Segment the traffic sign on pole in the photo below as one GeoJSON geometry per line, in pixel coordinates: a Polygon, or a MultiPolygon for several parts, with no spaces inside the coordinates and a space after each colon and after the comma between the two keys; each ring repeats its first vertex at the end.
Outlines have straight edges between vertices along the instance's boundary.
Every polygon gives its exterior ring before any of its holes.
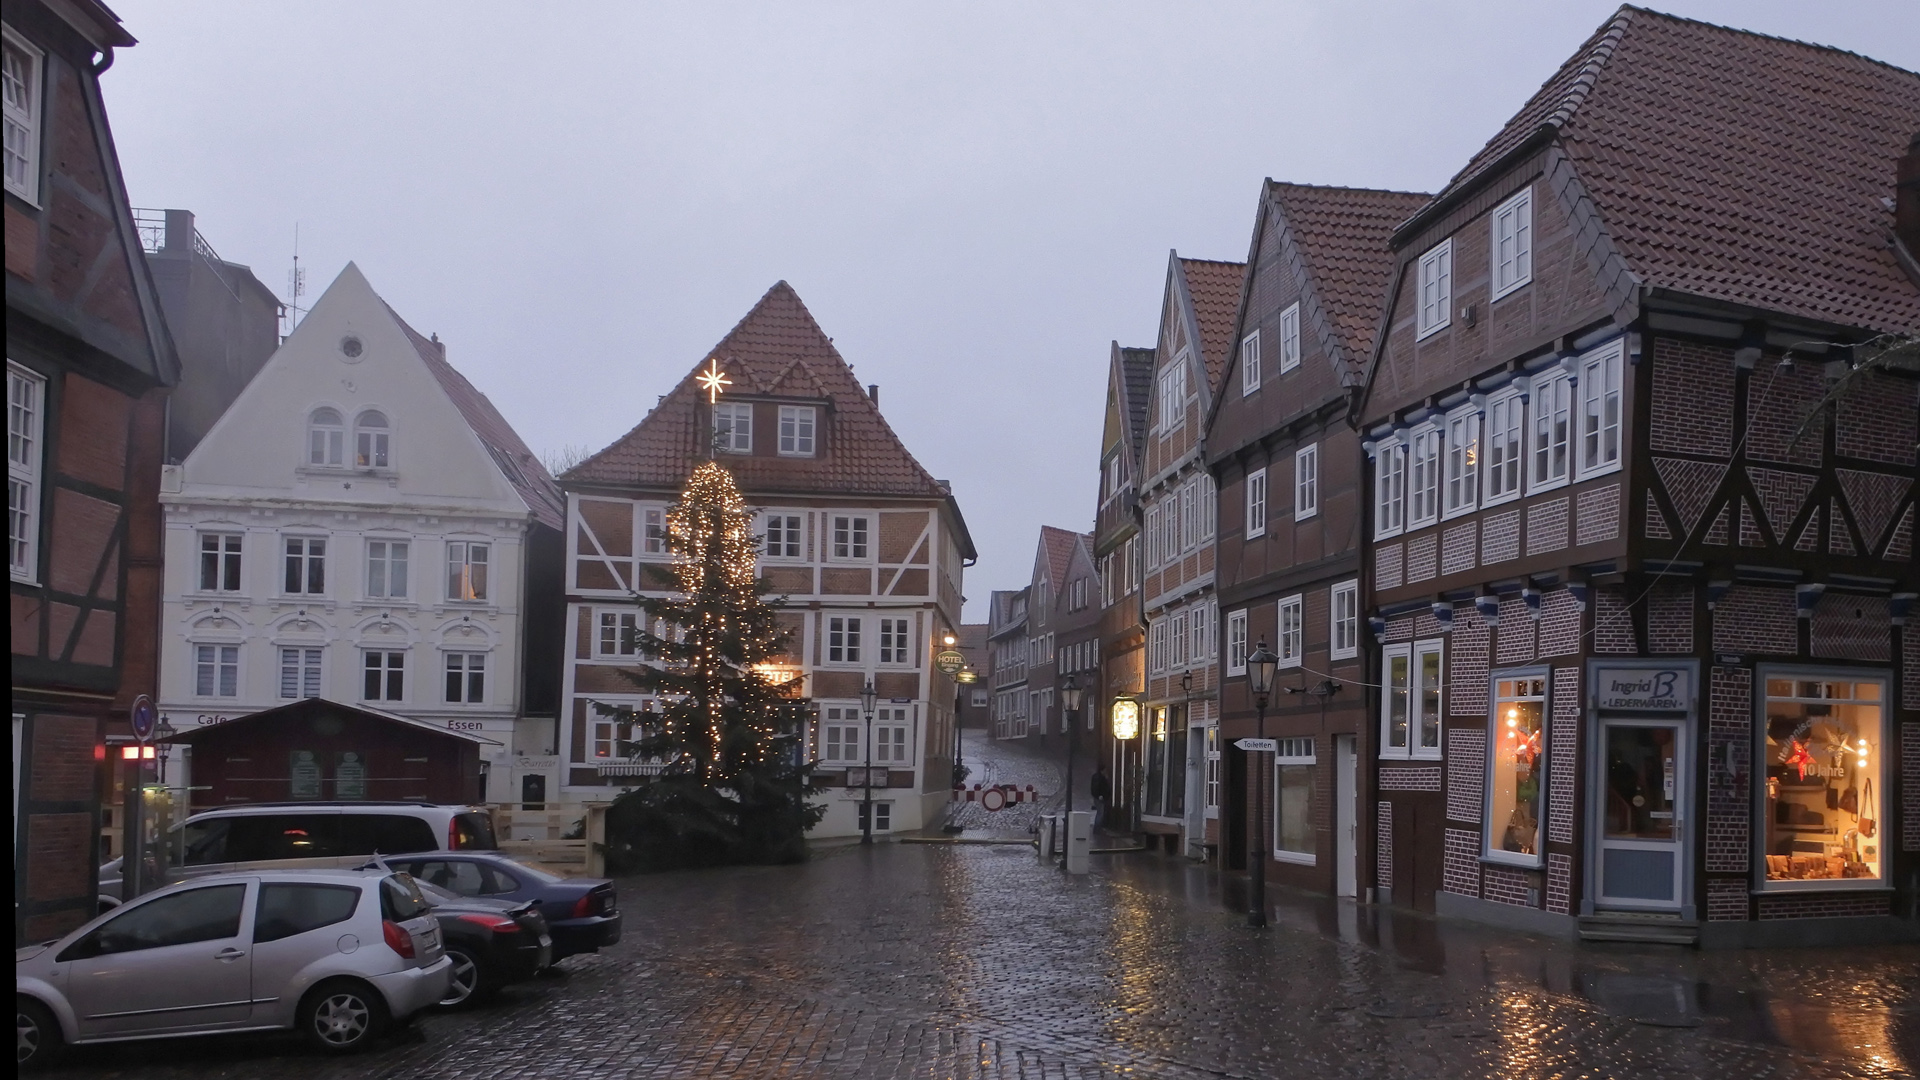
{"type": "Polygon", "coordinates": [[[130,721],[133,733],[138,742],[144,744],[150,740],[154,732],[157,720],[156,708],[149,696],[142,694],[135,698],[130,710],[130,721]]]}
{"type": "Polygon", "coordinates": [[[1244,751],[1251,752],[1259,751],[1270,752],[1277,752],[1277,740],[1268,738],[1242,738],[1235,741],[1235,746],[1244,751]]]}

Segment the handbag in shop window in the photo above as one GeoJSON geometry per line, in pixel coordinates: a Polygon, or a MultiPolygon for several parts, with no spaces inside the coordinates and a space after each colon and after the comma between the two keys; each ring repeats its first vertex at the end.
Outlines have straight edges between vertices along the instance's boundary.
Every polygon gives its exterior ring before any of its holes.
{"type": "Polygon", "coordinates": [[[1877,807],[1871,779],[1866,779],[1860,801],[1858,829],[1862,837],[1871,838],[1875,836],[1877,828],[1877,807]]]}

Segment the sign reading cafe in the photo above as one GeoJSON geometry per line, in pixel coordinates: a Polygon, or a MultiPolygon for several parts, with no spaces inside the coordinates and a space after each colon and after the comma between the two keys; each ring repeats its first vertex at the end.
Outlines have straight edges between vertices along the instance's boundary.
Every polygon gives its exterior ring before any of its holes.
{"type": "Polygon", "coordinates": [[[1689,710],[1691,699],[1691,671],[1679,668],[1608,668],[1599,670],[1597,680],[1597,707],[1603,710],[1682,712],[1689,710]]]}

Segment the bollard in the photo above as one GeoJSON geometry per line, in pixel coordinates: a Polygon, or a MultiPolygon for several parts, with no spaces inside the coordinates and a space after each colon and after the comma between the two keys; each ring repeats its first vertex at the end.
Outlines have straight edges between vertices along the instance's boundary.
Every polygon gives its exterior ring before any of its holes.
{"type": "Polygon", "coordinates": [[[1082,874],[1088,872],[1093,813],[1089,811],[1074,811],[1067,815],[1065,865],[1068,873],[1082,874]]]}
{"type": "Polygon", "coordinates": [[[1040,817],[1039,828],[1038,857],[1043,862],[1050,861],[1055,853],[1055,814],[1045,814],[1040,817]]]}

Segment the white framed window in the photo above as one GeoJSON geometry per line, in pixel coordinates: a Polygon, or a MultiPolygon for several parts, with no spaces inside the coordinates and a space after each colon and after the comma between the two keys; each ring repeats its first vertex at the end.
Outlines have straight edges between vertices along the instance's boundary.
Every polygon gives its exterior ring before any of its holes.
{"type": "Polygon", "coordinates": [[[1495,675],[1493,707],[1489,721],[1483,845],[1483,855],[1490,860],[1533,866],[1541,862],[1541,813],[1546,775],[1543,740],[1547,678],[1545,672],[1495,675]]]}
{"type": "Polygon", "coordinates": [[[1277,739],[1274,761],[1273,857],[1279,861],[1310,865],[1316,861],[1315,831],[1312,818],[1317,762],[1314,739],[1309,736],[1277,739]]]}
{"type": "Polygon", "coordinates": [[[642,507],[641,512],[642,532],[640,550],[643,558],[650,557],[662,557],[668,554],[666,546],[666,521],[664,507],[642,507]]]}
{"type": "Polygon", "coordinates": [[[1146,562],[1149,567],[1158,567],[1161,563],[1159,536],[1159,527],[1161,512],[1158,505],[1152,505],[1147,508],[1145,537],[1146,543],[1146,562]]]}
{"type": "Polygon", "coordinates": [[[1158,380],[1160,429],[1163,435],[1184,427],[1186,420],[1187,378],[1188,352],[1183,349],[1173,361],[1161,370],[1158,380]]]}
{"type": "Polygon", "coordinates": [[[238,698],[238,686],[240,645],[198,644],[193,649],[195,668],[195,696],[203,698],[238,698]]]}
{"type": "Polygon", "coordinates": [[[1166,671],[1166,651],[1165,647],[1166,631],[1166,624],[1164,620],[1155,620],[1149,624],[1148,635],[1148,661],[1150,671],[1157,674],[1166,671]]]}
{"type": "Polygon", "coordinates": [[[1300,304],[1295,302],[1282,311],[1280,317],[1280,351],[1279,372],[1285,373],[1297,368],[1300,364],[1302,352],[1300,329],[1300,304]]]}
{"type": "Polygon", "coordinates": [[[632,611],[603,611],[597,613],[595,655],[606,657],[622,657],[640,655],[640,648],[638,638],[642,623],[640,614],[632,611]]]}
{"type": "Polygon", "coordinates": [[[1211,624],[1207,605],[1201,604],[1191,610],[1189,622],[1189,658],[1192,663],[1203,663],[1211,659],[1211,624]]]}
{"type": "Polygon", "coordinates": [[[1383,538],[1399,535],[1405,527],[1406,447],[1395,440],[1379,445],[1375,453],[1376,537],[1383,538]]]}
{"type": "Polygon", "coordinates": [[[1496,208],[1492,215],[1491,235],[1492,299],[1496,300],[1527,284],[1531,277],[1531,188],[1523,190],[1496,208]]]}
{"type": "Polygon", "coordinates": [[[1261,365],[1261,344],[1259,331],[1256,329],[1245,337],[1241,343],[1240,356],[1242,375],[1242,397],[1250,395],[1260,389],[1262,376],[1261,365]]]}
{"type": "Polygon", "coordinates": [[[390,430],[387,418],[381,411],[367,409],[355,418],[355,465],[359,468],[383,469],[390,467],[390,430]]]}
{"type": "Polygon", "coordinates": [[[1451,239],[1447,239],[1421,256],[1418,263],[1418,292],[1417,337],[1424,338],[1450,325],[1451,313],[1451,239]]]}
{"type": "Polygon", "coordinates": [[[817,409],[812,406],[782,405],[779,410],[779,430],[778,453],[787,456],[813,456],[815,452],[815,440],[817,409]]]}
{"type": "Polygon", "coordinates": [[[243,533],[200,533],[199,591],[236,593],[243,589],[242,565],[243,533]]]}
{"type": "Polygon", "coordinates": [[[1172,614],[1168,620],[1170,652],[1169,663],[1173,668],[1185,668],[1191,664],[1189,632],[1189,611],[1181,610],[1172,614]]]}
{"type": "Polygon", "coordinates": [[[844,561],[863,561],[869,558],[869,518],[856,515],[833,515],[832,520],[832,559],[844,561]]]}
{"type": "Polygon", "coordinates": [[[1304,601],[1301,593],[1280,599],[1277,604],[1277,624],[1276,647],[1279,668],[1299,668],[1304,662],[1304,601]]]}
{"type": "Polygon", "coordinates": [[[1568,481],[1572,449],[1573,393],[1572,380],[1563,374],[1534,378],[1532,390],[1532,422],[1529,449],[1531,461],[1528,480],[1528,492],[1560,486],[1568,481]]]}
{"type": "Polygon", "coordinates": [[[279,697],[287,700],[318,697],[322,695],[322,671],[324,650],[320,648],[284,647],[279,650],[280,666],[279,697]]]}
{"type": "Polygon", "coordinates": [[[1317,444],[1309,444],[1298,449],[1295,454],[1294,465],[1294,517],[1296,521],[1308,519],[1316,515],[1318,508],[1318,477],[1317,444]]]}
{"type": "Polygon", "coordinates": [[[1215,537],[1217,518],[1217,487],[1211,475],[1201,475],[1198,480],[1198,489],[1200,500],[1199,515],[1199,538],[1201,542],[1211,542],[1215,537]]]}
{"type": "Polygon", "coordinates": [[[1483,505],[1492,505],[1519,497],[1521,490],[1525,399],[1516,387],[1488,398],[1485,435],[1485,463],[1483,505]]]}
{"type": "MultiPolygon", "coordinates": [[[[8,365],[9,411],[9,539],[11,580],[27,582],[38,581],[38,535],[42,518],[40,507],[43,492],[42,469],[43,456],[45,379],[10,361],[8,365]]],[[[11,76],[13,38],[8,38],[9,80],[11,76]]]]}
{"type": "Polygon", "coordinates": [[[1267,517],[1267,470],[1263,468],[1248,472],[1246,482],[1246,537],[1251,538],[1264,536],[1267,517]]]}
{"type": "Polygon", "coordinates": [[[862,619],[856,616],[833,616],[828,618],[828,636],[827,661],[833,663],[856,664],[862,662],[862,619]]]}
{"type": "Polygon", "coordinates": [[[448,560],[447,583],[447,600],[452,601],[486,601],[489,597],[489,567],[490,545],[486,543],[462,541],[449,541],[447,545],[448,560]]]}
{"type": "Polygon", "coordinates": [[[1198,479],[1183,484],[1179,492],[1181,550],[1183,554],[1191,551],[1198,545],[1199,539],[1198,512],[1199,508],[1198,479]]]}
{"type": "Polygon", "coordinates": [[[1357,579],[1334,584],[1330,589],[1329,628],[1330,658],[1337,660],[1357,657],[1359,649],[1359,595],[1357,579]]]}
{"type": "Polygon", "coordinates": [[[734,453],[751,453],[753,446],[753,404],[743,402],[712,404],[715,450],[734,453]]]}
{"type": "Polygon", "coordinates": [[[870,803],[863,801],[854,804],[856,808],[857,826],[864,828],[870,812],[872,819],[872,832],[888,832],[891,828],[891,801],[874,801],[870,803]]]}
{"type": "Polygon", "coordinates": [[[362,650],[363,674],[362,699],[368,701],[404,701],[406,652],[402,651],[382,650],[362,650]]]}
{"type": "Polygon", "coordinates": [[[911,640],[911,620],[907,618],[883,617],[879,620],[879,648],[878,663],[890,665],[911,665],[914,661],[911,640]]]}
{"type": "Polygon", "coordinates": [[[323,596],[326,591],[326,555],[327,541],[322,538],[293,536],[283,538],[284,559],[283,592],[288,595],[309,596],[323,596]]]}
{"type": "Polygon", "coordinates": [[[851,765],[861,763],[864,759],[862,718],[856,706],[827,706],[822,709],[823,716],[815,752],[822,765],[851,765]]]}
{"type": "Polygon", "coordinates": [[[1408,461],[1407,526],[1409,530],[1434,523],[1439,516],[1441,456],[1439,428],[1429,424],[1423,424],[1412,431],[1409,438],[1408,461]]]}
{"type": "Polygon", "coordinates": [[[4,86],[4,189],[33,204],[39,206],[39,179],[42,114],[42,51],[6,27],[4,34],[4,61],[0,76],[4,86]]]}
{"type": "Polygon", "coordinates": [[[881,706],[875,710],[874,735],[874,759],[875,765],[908,766],[910,762],[911,734],[910,709],[903,706],[881,706]]]}
{"type": "MultiPolygon", "coordinates": [[[[1902,759],[1899,744],[1890,734],[1888,673],[1884,670],[1765,665],[1755,675],[1765,692],[1752,739],[1756,784],[1764,767],[1765,801],[1753,807],[1755,841],[1765,840],[1755,886],[1764,891],[1886,889],[1896,842],[1887,831],[1889,777],[1902,759]],[[1838,790],[1837,807],[1828,802],[1838,790]]],[[[1660,757],[1670,771],[1676,754],[1670,742],[1663,752],[1649,752],[1647,800],[1633,811],[1637,820],[1619,821],[1620,814],[1609,815],[1610,831],[1674,835],[1671,783],[1661,799],[1660,757]]]]}
{"type": "Polygon", "coordinates": [[[1478,409],[1472,406],[1451,413],[1445,420],[1445,457],[1442,502],[1442,518],[1451,517],[1475,510],[1478,505],[1481,414],[1478,409]]]}
{"type": "Polygon", "coordinates": [[[486,654],[475,652],[447,652],[445,656],[445,674],[444,699],[447,703],[480,704],[485,702],[486,654]]]}
{"type": "Polygon", "coordinates": [[[1226,632],[1226,666],[1228,676],[1240,676],[1246,674],[1246,662],[1249,651],[1248,638],[1248,613],[1244,608],[1230,612],[1227,617],[1226,632]]]}
{"type": "Polygon", "coordinates": [[[1386,646],[1382,656],[1382,731],[1380,757],[1385,758],[1438,758],[1440,754],[1440,707],[1442,683],[1442,641],[1436,639],[1386,646]]]}
{"type": "Polygon", "coordinates": [[[1617,470],[1621,465],[1621,410],[1623,342],[1615,341],[1589,353],[1579,360],[1580,432],[1579,473],[1582,478],[1617,470]]]}
{"type": "Polygon", "coordinates": [[[763,556],[769,558],[800,558],[804,556],[803,516],[798,514],[780,513],[769,513],[763,518],[764,528],[763,556]]]}
{"type": "Polygon", "coordinates": [[[366,596],[376,599],[405,599],[409,594],[409,542],[388,540],[368,540],[366,551],[366,596]]]}
{"type": "Polygon", "coordinates": [[[309,436],[308,465],[326,468],[339,468],[345,465],[345,421],[339,410],[329,407],[320,407],[310,413],[308,425],[309,436]]]}

